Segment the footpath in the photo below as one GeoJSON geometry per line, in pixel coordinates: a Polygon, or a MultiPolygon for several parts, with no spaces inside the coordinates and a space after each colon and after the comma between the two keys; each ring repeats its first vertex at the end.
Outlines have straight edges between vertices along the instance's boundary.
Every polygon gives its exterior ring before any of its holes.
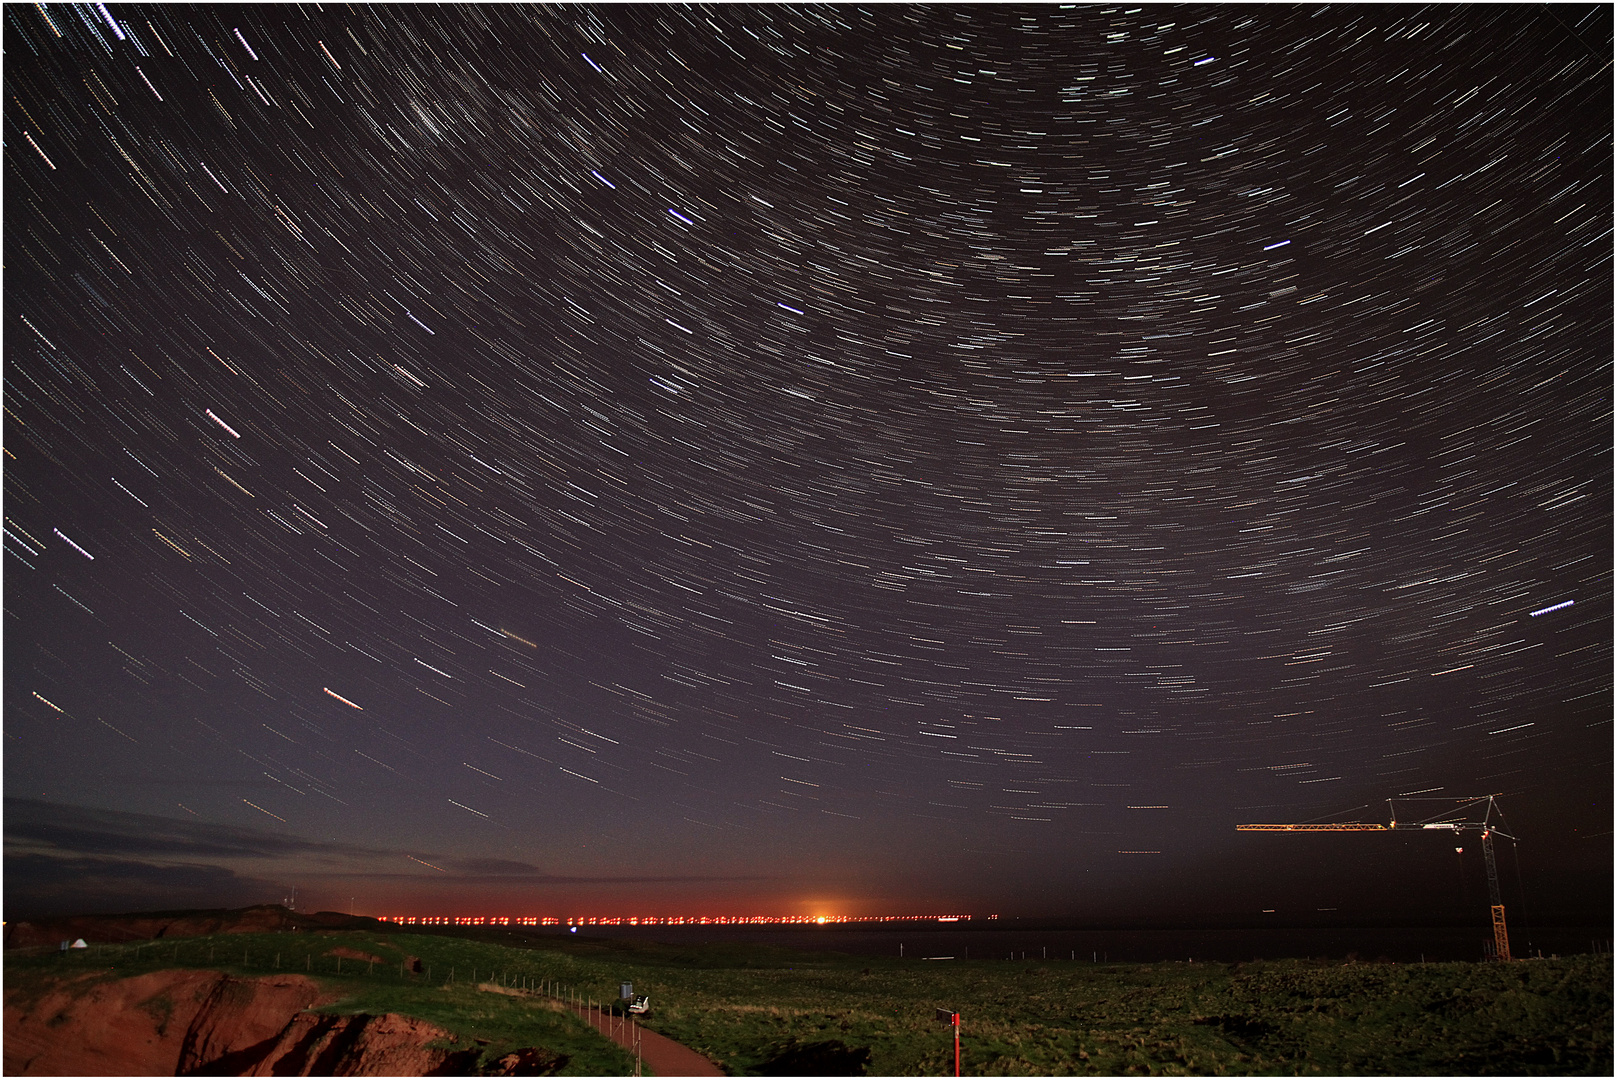
{"type": "Polygon", "coordinates": [[[614,1015],[597,1004],[581,1004],[561,998],[482,982],[477,989],[514,996],[545,996],[563,1005],[599,1032],[636,1056],[658,1077],[716,1077],[727,1075],[711,1061],[688,1047],[640,1025],[633,1018],[614,1015]]]}
{"type": "Polygon", "coordinates": [[[640,1025],[629,1018],[615,1016],[597,1006],[572,1006],[573,1011],[598,1031],[632,1053],[638,1052],[638,1058],[648,1065],[656,1077],[713,1077],[726,1075],[713,1062],[688,1047],[640,1025]]]}

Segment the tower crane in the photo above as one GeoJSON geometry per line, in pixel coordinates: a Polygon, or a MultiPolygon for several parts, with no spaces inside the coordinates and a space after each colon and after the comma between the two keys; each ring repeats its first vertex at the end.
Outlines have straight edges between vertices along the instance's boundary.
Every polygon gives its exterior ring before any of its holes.
{"type": "Polygon", "coordinates": [[[1480,836],[1489,887],[1496,959],[1507,961],[1511,959],[1505,911],[1502,899],[1493,842],[1496,835],[1514,842],[1516,838],[1499,828],[1494,819],[1504,820],[1496,802],[1497,794],[1463,799],[1433,798],[1388,798],[1389,824],[1372,822],[1271,824],[1246,824],[1237,826],[1237,831],[1252,832],[1388,832],[1400,829],[1445,830],[1460,834],[1473,830],[1480,836]],[[1400,802],[1447,802],[1450,807],[1426,818],[1400,824],[1395,803],[1400,802]],[[1479,821],[1473,809],[1481,807],[1479,821]]]}

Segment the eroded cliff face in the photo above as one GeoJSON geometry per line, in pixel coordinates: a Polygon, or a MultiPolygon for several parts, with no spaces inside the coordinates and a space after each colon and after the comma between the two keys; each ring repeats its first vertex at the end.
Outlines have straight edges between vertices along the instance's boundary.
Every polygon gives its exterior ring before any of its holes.
{"type": "Polygon", "coordinates": [[[451,1033],[424,1021],[392,1014],[343,1016],[304,1012],[294,1016],[272,1046],[255,1045],[187,1070],[194,1074],[264,1076],[407,1076],[474,1074],[479,1054],[476,1049],[456,1050],[428,1048],[427,1043],[448,1039],[451,1033]]]}
{"type": "MultiPolygon", "coordinates": [[[[421,1020],[389,1014],[343,1016],[305,1011],[322,1003],[322,991],[313,981],[297,975],[244,979],[209,971],[166,971],[99,983],[94,976],[60,982],[32,1000],[8,989],[4,1013],[4,1071],[6,1075],[238,1075],[410,1076],[474,1073],[479,1051],[429,1048],[428,1043],[454,1042],[450,1032],[421,1020]]],[[[524,1051],[526,1057],[509,1072],[554,1071],[561,1059],[540,1061],[544,1051],[524,1051]]]]}
{"type": "Polygon", "coordinates": [[[277,1037],[295,1014],[319,1002],[321,994],[315,983],[297,975],[244,981],[209,971],[168,971],[97,983],[94,975],[58,983],[30,1004],[8,989],[4,1013],[4,1065],[7,1075],[170,1075],[221,1056],[277,1037]]]}

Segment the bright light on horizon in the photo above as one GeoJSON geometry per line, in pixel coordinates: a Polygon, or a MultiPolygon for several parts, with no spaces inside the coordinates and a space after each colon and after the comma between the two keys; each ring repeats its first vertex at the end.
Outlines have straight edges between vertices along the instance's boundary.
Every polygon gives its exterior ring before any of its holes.
{"type": "MultiPolygon", "coordinates": [[[[650,916],[486,916],[408,915],[378,916],[379,920],[401,925],[498,926],[711,926],[734,925],[818,925],[854,923],[924,922],[951,923],[972,921],[970,914],[927,914],[923,915],[850,915],[650,916]]],[[[998,915],[989,915],[988,920],[998,919],[998,915]]]]}

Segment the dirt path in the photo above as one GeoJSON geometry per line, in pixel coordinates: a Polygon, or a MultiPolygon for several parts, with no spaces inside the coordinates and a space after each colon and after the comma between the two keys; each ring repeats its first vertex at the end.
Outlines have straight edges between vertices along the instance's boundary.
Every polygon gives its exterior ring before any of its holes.
{"type": "Polygon", "coordinates": [[[557,1006],[567,1008],[615,1043],[634,1053],[638,1037],[641,1060],[659,1077],[705,1077],[726,1075],[718,1066],[692,1049],[633,1022],[631,1017],[615,1016],[595,1004],[584,1005],[560,998],[541,994],[537,991],[504,986],[494,983],[479,983],[477,987],[480,991],[525,998],[546,997],[557,1006]]]}
{"type": "Polygon", "coordinates": [[[597,1030],[633,1053],[635,1037],[639,1036],[641,1060],[659,1077],[708,1077],[726,1075],[714,1063],[695,1051],[673,1040],[631,1022],[628,1018],[612,1016],[596,1007],[573,1006],[573,1011],[597,1030]]]}

